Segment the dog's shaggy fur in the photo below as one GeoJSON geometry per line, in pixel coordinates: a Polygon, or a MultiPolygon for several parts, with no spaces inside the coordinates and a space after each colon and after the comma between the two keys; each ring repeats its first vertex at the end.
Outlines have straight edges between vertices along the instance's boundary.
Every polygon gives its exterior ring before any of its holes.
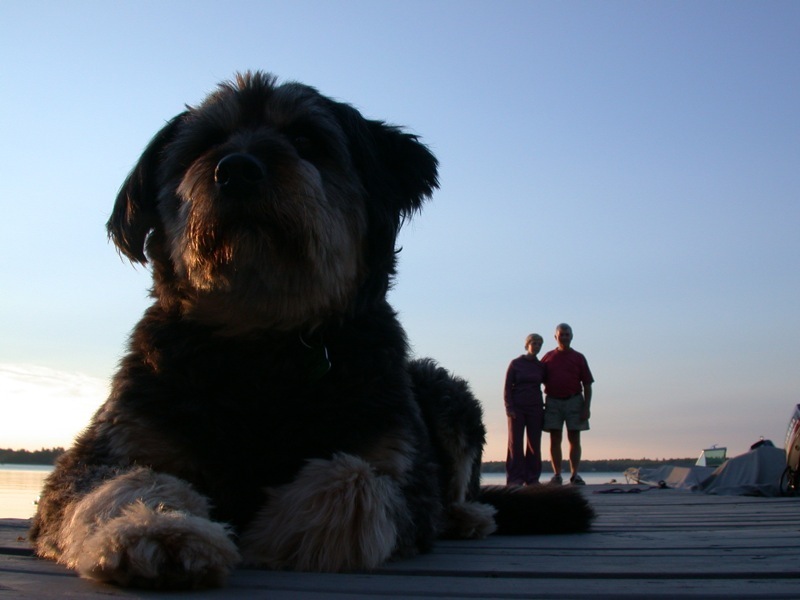
{"type": "Polygon", "coordinates": [[[437,186],[437,160],[415,137],[384,123],[365,119],[356,110],[297,83],[281,84],[264,73],[246,73],[221,86],[202,103],[173,118],[153,139],[120,190],[107,228],[116,246],[131,261],[152,264],[154,302],[136,327],[108,399],[47,480],[31,532],[38,554],[64,563],[88,578],[146,587],[194,587],[218,585],[239,562],[281,569],[336,571],[374,568],[392,557],[409,556],[428,549],[437,536],[479,538],[494,532],[497,521],[505,532],[582,531],[588,527],[593,513],[579,493],[566,489],[536,490],[479,489],[479,471],[484,435],[481,410],[466,383],[429,361],[409,361],[405,335],[385,297],[395,270],[395,242],[399,227],[437,186]]]}

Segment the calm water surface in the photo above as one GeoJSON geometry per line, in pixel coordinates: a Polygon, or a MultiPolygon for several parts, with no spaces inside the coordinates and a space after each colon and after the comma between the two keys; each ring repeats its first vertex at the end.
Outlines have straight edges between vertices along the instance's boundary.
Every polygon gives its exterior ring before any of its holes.
{"type": "Polygon", "coordinates": [[[36,508],[36,503],[44,480],[52,470],[53,466],[27,465],[0,465],[0,518],[28,518],[33,516],[36,508]]]}
{"type": "MultiPolygon", "coordinates": [[[[53,466],[23,465],[0,465],[0,518],[28,518],[33,516],[36,508],[36,503],[44,480],[52,470],[53,466]]],[[[589,484],[599,484],[608,483],[614,480],[623,484],[625,480],[623,473],[603,472],[581,473],[585,481],[589,484]]],[[[482,476],[482,484],[499,485],[505,484],[505,475],[501,473],[489,473],[482,476]]],[[[541,481],[546,482],[550,480],[551,473],[543,473],[541,481]]]]}
{"type": "MultiPolygon", "coordinates": [[[[623,484],[626,482],[624,474],[620,472],[580,472],[581,476],[587,484],[606,484],[611,482],[623,484]]],[[[481,483],[485,485],[504,485],[506,481],[504,473],[484,473],[481,478],[481,483]]],[[[541,474],[540,483],[547,483],[552,476],[552,472],[547,472],[541,474]]],[[[566,483],[569,477],[569,473],[562,474],[566,483]]]]}

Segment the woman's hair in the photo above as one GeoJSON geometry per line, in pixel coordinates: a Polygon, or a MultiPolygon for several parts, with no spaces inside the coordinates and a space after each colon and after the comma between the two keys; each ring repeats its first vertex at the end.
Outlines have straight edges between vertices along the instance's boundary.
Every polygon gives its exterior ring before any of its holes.
{"type": "Polygon", "coordinates": [[[527,349],[528,346],[532,341],[537,340],[541,342],[543,342],[543,338],[540,334],[532,333],[527,336],[525,340],[525,348],[527,349]]]}

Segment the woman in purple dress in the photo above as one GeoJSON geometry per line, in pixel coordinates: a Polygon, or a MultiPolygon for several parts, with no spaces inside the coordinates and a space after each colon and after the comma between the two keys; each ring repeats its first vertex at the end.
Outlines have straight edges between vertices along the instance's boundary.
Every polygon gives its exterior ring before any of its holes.
{"type": "Polygon", "coordinates": [[[505,407],[508,420],[508,446],[506,466],[507,485],[531,485],[539,483],[542,465],[541,450],[541,441],[544,411],[541,386],[546,376],[546,366],[538,360],[537,356],[543,344],[543,337],[537,334],[529,334],[524,342],[527,353],[512,360],[507,371],[504,392],[505,407]],[[527,433],[527,444],[525,439],[527,433]]]}

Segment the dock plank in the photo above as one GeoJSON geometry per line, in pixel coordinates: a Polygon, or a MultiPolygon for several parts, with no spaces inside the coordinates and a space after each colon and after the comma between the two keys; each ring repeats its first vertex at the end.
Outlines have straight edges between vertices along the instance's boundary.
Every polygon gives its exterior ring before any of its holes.
{"type": "MultiPolygon", "coordinates": [[[[623,485],[619,486],[587,486],[584,490],[599,514],[592,532],[584,534],[545,536],[495,536],[479,541],[439,541],[430,554],[390,563],[373,572],[342,574],[296,573],[241,569],[234,573],[225,589],[192,592],[192,598],[259,598],[303,600],[349,598],[554,598],[583,598],[597,600],[625,598],[700,598],[795,599],[800,597],[800,498],[761,498],[717,496],[623,485]]],[[[33,557],[27,538],[27,520],[0,519],[0,598],[175,598],[174,594],[123,589],[84,581],[56,564],[33,557]]]]}

